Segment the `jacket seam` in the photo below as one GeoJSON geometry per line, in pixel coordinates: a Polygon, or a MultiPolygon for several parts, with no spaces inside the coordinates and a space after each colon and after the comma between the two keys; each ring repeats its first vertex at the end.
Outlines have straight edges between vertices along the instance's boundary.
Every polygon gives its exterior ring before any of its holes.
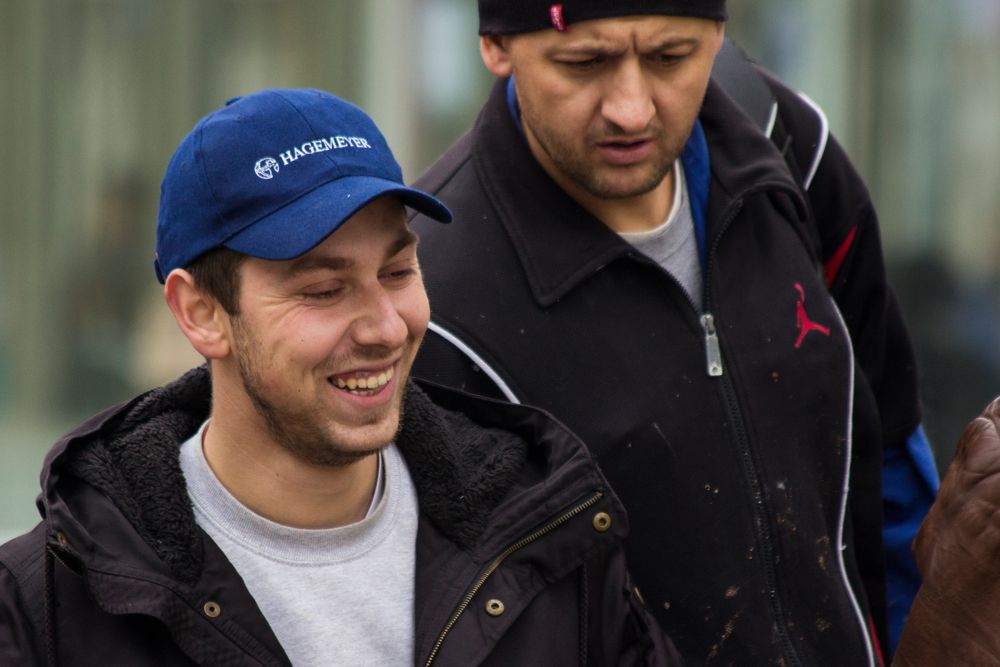
{"type": "Polygon", "coordinates": [[[825,113],[819,105],[803,92],[799,92],[798,95],[813,111],[819,120],[820,124],[819,136],[812,163],[803,178],[803,189],[808,191],[817,172],[825,153],[830,134],[829,127],[829,122],[825,113]]]}
{"type": "Polygon", "coordinates": [[[838,515],[837,538],[835,548],[841,580],[849,596],[853,610],[860,627],[869,665],[875,666],[872,642],[858,596],[850,580],[844,559],[845,544],[844,537],[851,479],[851,468],[853,456],[853,401],[855,390],[855,356],[849,330],[831,294],[830,298],[844,335],[845,342],[848,347],[850,358],[847,370],[849,375],[847,398],[847,410],[844,473],[838,515]]]}

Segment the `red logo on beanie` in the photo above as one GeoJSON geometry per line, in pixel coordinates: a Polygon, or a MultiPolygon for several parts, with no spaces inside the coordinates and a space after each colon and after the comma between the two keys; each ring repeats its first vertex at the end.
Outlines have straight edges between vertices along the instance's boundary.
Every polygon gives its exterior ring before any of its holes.
{"type": "Polygon", "coordinates": [[[563,15],[562,4],[553,4],[550,8],[550,15],[552,23],[555,29],[560,32],[566,32],[568,28],[564,20],[563,15]]]}

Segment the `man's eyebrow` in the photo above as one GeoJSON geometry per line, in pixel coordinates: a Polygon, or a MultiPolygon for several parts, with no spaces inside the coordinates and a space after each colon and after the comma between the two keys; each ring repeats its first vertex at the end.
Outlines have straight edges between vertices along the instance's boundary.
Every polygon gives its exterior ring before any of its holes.
{"type": "Polygon", "coordinates": [[[617,45],[605,40],[597,39],[586,39],[575,43],[569,44],[555,44],[548,52],[549,55],[556,55],[561,54],[565,55],[598,53],[605,54],[618,53],[622,49],[617,45]]]}
{"type": "Polygon", "coordinates": [[[353,260],[342,257],[318,256],[307,256],[296,259],[289,267],[285,273],[289,276],[293,276],[311,271],[322,269],[336,271],[342,271],[350,268],[354,264],[353,260]]]}
{"type": "MultiPolygon", "coordinates": [[[[556,55],[588,55],[593,54],[614,56],[626,51],[617,43],[599,38],[588,38],[572,44],[557,44],[549,52],[549,56],[556,55]]],[[[699,42],[698,38],[669,36],[642,46],[642,50],[646,52],[662,51],[677,48],[696,46],[699,42]]]]}
{"type": "Polygon", "coordinates": [[[649,48],[650,51],[659,51],[682,47],[695,46],[699,45],[699,40],[692,37],[668,37],[659,41],[653,42],[649,48]]]}
{"type": "Polygon", "coordinates": [[[387,252],[386,258],[391,257],[399,253],[408,247],[417,245],[419,241],[419,236],[409,229],[405,229],[395,241],[390,246],[387,252]]]}
{"type": "MultiPolygon", "coordinates": [[[[334,256],[304,256],[293,261],[286,270],[286,274],[291,277],[316,270],[343,271],[354,267],[355,261],[349,258],[334,256]]],[[[385,257],[389,258],[418,243],[418,236],[413,232],[407,229],[400,234],[398,238],[391,243],[387,249],[385,257]]]]}

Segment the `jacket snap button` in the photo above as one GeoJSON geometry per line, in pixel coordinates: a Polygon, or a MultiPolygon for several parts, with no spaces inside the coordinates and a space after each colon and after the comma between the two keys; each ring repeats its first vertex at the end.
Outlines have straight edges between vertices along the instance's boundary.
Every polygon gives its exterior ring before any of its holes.
{"type": "Polygon", "coordinates": [[[593,526],[596,531],[601,532],[605,532],[610,529],[612,523],[611,518],[606,512],[598,512],[593,519],[593,526]]]}
{"type": "Polygon", "coordinates": [[[221,606],[217,603],[213,601],[207,601],[203,606],[203,611],[206,616],[210,618],[217,618],[221,613],[221,606]]]}
{"type": "Polygon", "coordinates": [[[497,599],[492,599],[487,602],[485,607],[488,614],[492,616],[497,617],[503,614],[505,610],[505,606],[503,602],[497,599]]]}

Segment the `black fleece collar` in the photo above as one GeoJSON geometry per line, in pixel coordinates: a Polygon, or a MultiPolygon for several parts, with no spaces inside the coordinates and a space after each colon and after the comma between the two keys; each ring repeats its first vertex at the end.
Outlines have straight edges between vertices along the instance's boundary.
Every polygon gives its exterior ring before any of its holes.
{"type": "MultiPolygon", "coordinates": [[[[71,497],[64,498],[62,493],[72,494],[73,479],[83,480],[109,498],[135,531],[177,578],[189,584],[199,579],[203,557],[203,545],[179,463],[179,447],[208,418],[211,401],[211,387],[208,369],[200,366],[168,385],[157,388],[69,434],[55,446],[49,470],[43,477],[52,485],[43,492],[46,513],[54,523],[78,525],[71,497]]],[[[423,512],[442,534],[466,549],[485,531],[491,514],[520,473],[528,457],[528,445],[520,436],[505,430],[481,426],[459,412],[440,408],[412,381],[406,388],[402,426],[396,441],[410,469],[423,512]]]]}

